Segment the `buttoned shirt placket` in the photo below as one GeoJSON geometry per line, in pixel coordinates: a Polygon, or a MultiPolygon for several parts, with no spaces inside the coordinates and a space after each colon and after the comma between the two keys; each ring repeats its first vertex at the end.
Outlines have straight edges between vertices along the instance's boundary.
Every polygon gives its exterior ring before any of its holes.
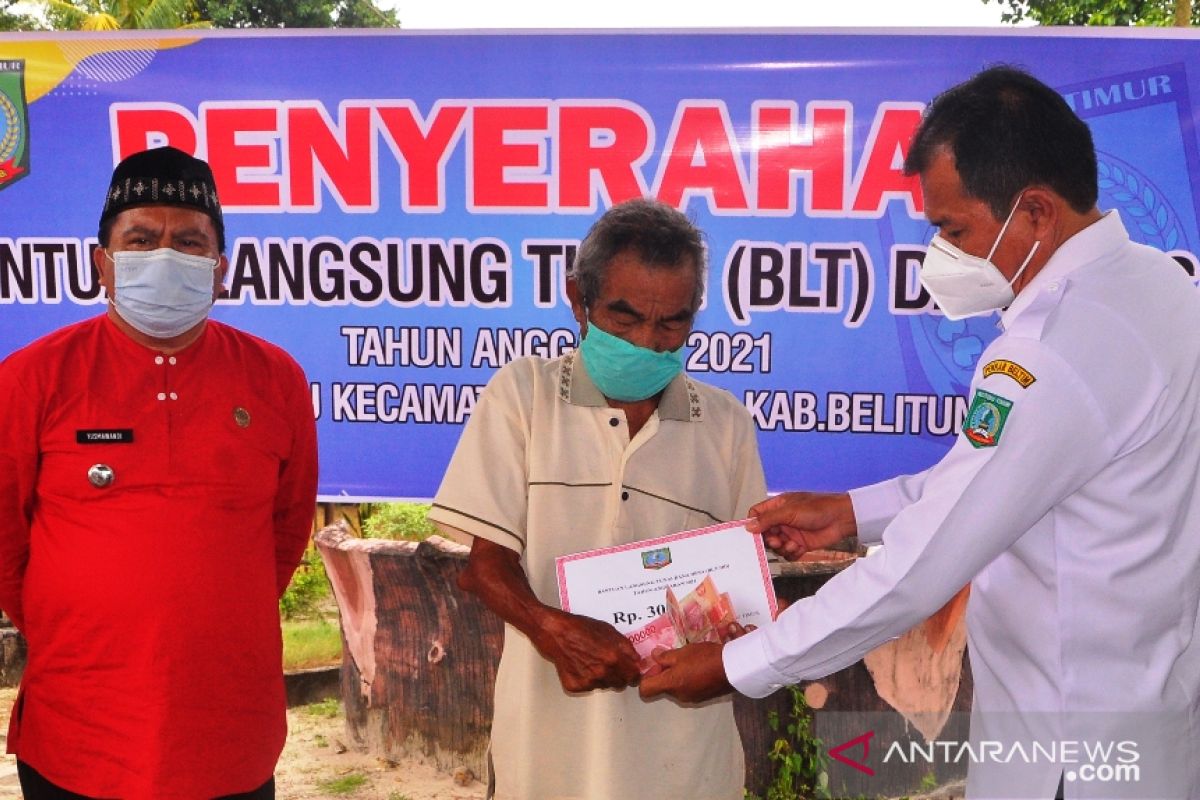
{"type": "Polygon", "coordinates": [[[621,520],[621,514],[630,497],[630,491],[625,484],[625,475],[627,466],[637,451],[657,433],[659,426],[659,414],[655,410],[631,441],[628,435],[628,421],[624,412],[618,409],[609,408],[599,413],[613,420],[618,420],[619,424],[615,426],[609,439],[609,456],[614,466],[613,472],[614,478],[606,505],[605,521],[606,529],[610,531],[615,529],[621,520]]]}
{"type": "Polygon", "coordinates": [[[176,368],[180,362],[176,355],[166,355],[159,353],[153,357],[153,364],[160,373],[158,384],[159,389],[154,398],[160,403],[164,417],[166,459],[168,470],[174,468],[174,450],[172,443],[174,436],[175,403],[179,400],[179,395],[175,389],[176,379],[176,368]]]}

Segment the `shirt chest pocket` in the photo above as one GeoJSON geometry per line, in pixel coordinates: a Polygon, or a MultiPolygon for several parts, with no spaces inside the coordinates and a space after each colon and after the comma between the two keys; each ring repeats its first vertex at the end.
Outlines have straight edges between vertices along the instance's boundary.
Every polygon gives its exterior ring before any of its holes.
{"type": "Polygon", "coordinates": [[[262,403],[210,409],[204,429],[190,434],[185,431],[187,456],[182,465],[177,459],[173,465],[176,469],[194,469],[198,480],[219,487],[238,487],[241,492],[256,488],[273,497],[281,466],[290,456],[292,441],[291,429],[273,409],[262,403]]]}

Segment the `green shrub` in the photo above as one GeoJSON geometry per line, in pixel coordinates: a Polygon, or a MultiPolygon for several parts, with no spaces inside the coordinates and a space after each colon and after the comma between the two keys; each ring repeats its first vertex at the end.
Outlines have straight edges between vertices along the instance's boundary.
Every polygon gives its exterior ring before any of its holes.
{"type": "Polygon", "coordinates": [[[328,597],[331,591],[322,559],[315,548],[310,546],[293,576],[290,584],[279,601],[280,613],[284,619],[293,619],[299,617],[316,615],[321,601],[328,597]]]}
{"type": "MultiPolygon", "coordinates": [[[[812,732],[812,715],[801,689],[797,686],[788,686],[787,690],[792,700],[789,718],[783,721],[775,710],[768,711],[768,725],[778,737],[768,755],[774,769],[774,775],[763,800],[801,800],[830,797],[828,782],[828,766],[823,744],[812,732]]],[[[760,800],[754,793],[745,792],[746,800],[760,800]]]]}
{"type": "Polygon", "coordinates": [[[399,540],[422,541],[438,531],[426,517],[432,505],[424,503],[397,502],[395,503],[376,503],[366,504],[362,507],[363,535],[367,538],[381,538],[399,540]]]}
{"type": "Polygon", "coordinates": [[[935,772],[932,769],[922,777],[920,784],[920,791],[928,793],[934,791],[939,787],[939,782],[935,772]]]}

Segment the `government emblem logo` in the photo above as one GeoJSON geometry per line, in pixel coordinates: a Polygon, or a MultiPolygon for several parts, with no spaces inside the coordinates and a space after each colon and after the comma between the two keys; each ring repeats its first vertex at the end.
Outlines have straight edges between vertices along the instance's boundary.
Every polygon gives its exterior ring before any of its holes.
{"type": "Polygon", "coordinates": [[[669,548],[661,548],[642,552],[641,556],[644,568],[654,570],[663,568],[671,564],[671,556],[669,548]]]}
{"type": "Polygon", "coordinates": [[[998,442],[1013,404],[1010,400],[983,390],[977,389],[964,421],[963,432],[974,447],[979,448],[996,446],[998,442]]]}
{"type": "Polygon", "coordinates": [[[29,173],[29,137],[24,85],[25,60],[0,60],[0,189],[5,188],[29,173]]]}

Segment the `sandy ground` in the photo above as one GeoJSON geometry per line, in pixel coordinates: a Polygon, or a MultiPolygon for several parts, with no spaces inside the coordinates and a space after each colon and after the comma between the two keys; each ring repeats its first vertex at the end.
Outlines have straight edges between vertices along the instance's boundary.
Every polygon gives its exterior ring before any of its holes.
{"type": "MultiPolygon", "coordinates": [[[[484,797],[484,786],[474,779],[462,786],[454,779],[415,758],[398,762],[385,760],[347,748],[343,715],[326,704],[291,709],[288,713],[289,737],[276,774],[278,800],[300,800],[304,798],[351,798],[355,800],[476,800],[484,797]]],[[[13,756],[6,755],[0,761],[0,800],[21,798],[13,756]]],[[[0,689],[0,741],[7,728],[9,713],[16,693],[15,689],[0,689]]]]}
{"type": "MultiPolygon", "coordinates": [[[[395,762],[347,749],[342,710],[327,703],[290,709],[288,713],[289,736],[277,770],[277,800],[300,800],[310,798],[347,798],[351,800],[482,800],[486,789],[478,780],[470,780],[463,784],[416,758],[395,762]]],[[[3,755],[0,759],[0,800],[21,799],[13,756],[3,755]]],[[[0,745],[3,741],[16,689],[0,689],[0,745]]],[[[959,782],[929,795],[913,796],[910,800],[962,800],[963,788],[959,782]]]]}

